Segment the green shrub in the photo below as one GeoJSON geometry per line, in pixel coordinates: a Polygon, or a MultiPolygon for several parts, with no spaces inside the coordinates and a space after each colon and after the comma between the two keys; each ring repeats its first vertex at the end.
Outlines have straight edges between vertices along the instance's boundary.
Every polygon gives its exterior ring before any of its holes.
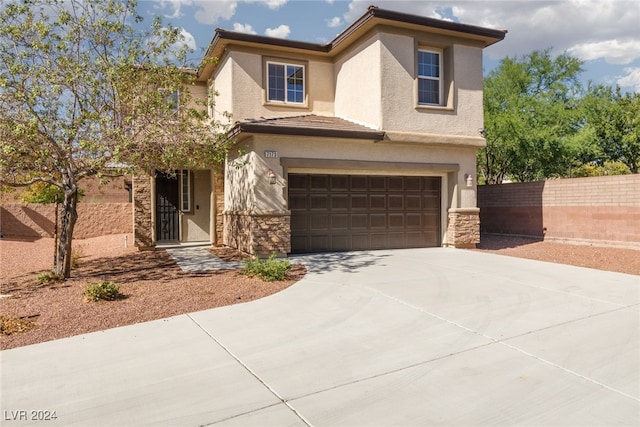
{"type": "Polygon", "coordinates": [[[243,269],[244,274],[250,277],[256,276],[266,281],[281,281],[286,279],[287,271],[292,267],[289,261],[285,259],[281,260],[276,258],[275,253],[272,253],[268,259],[261,259],[254,257],[249,260],[245,261],[245,265],[243,269]]]}
{"type": "Polygon", "coordinates": [[[84,292],[85,296],[88,301],[96,302],[102,300],[112,301],[116,299],[120,296],[119,286],[111,282],[102,281],[94,284],[90,283],[86,283],[84,292]]]}
{"type": "Polygon", "coordinates": [[[37,280],[39,284],[43,284],[51,282],[61,281],[62,279],[59,275],[52,271],[48,271],[50,272],[44,272],[37,275],[37,280]]]}

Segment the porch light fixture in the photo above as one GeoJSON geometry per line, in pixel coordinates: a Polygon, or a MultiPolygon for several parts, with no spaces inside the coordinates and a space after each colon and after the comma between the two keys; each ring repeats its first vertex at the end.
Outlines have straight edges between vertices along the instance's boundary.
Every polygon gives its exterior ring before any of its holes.
{"type": "Polygon", "coordinates": [[[275,173],[271,169],[267,172],[267,176],[269,184],[273,185],[276,184],[277,177],[275,173]]]}
{"type": "Polygon", "coordinates": [[[473,187],[473,180],[470,174],[467,174],[466,182],[466,186],[469,188],[473,187]]]}

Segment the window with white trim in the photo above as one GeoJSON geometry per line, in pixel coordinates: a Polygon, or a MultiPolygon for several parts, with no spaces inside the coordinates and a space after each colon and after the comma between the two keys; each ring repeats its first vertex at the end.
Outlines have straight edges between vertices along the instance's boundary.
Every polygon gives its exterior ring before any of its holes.
{"type": "Polygon", "coordinates": [[[303,65],[272,62],[267,62],[267,102],[276,102],[300,104],[304,104],[305,100],[305,69],[303,65]]]}
{"type": "Polygon", "coordinates": [[[191,212],[191,174],[189,170],[181,170],[181,212],[191,212]]]}
{"type": "Polygon", "coordinates": [[[442,61],[443,58],[442,51],[436,50],[428,50],[422,49],[417,52],[418,72],[418,105],[442,105],[443,82],[442,61]]]}

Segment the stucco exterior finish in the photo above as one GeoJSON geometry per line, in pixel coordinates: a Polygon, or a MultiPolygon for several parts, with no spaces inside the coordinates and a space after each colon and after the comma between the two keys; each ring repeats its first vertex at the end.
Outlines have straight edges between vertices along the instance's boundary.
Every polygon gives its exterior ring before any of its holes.
{"type": "Polygon", "coordinates": [[[212,242],[221,242],[250,253],[286,253],[290,248],[290,213],[288,205],[287,179],[289,173],[365,175],[430,176],[441,178],[441,241],[443,245],[472,246],[478,241],[478,212],[476,198],[476,150],[486,144],[479,132],[483,125],[482,88],[482,49],[503,39],[507,31],[488,29],[385,10],[372,6],[348,28],[326,45],[259,36],[218,29],[205,56],[219,58],[217,63],[202,63],[194,92],[205,100],[208,88],[218,94],[209,110],[214,119],[225,121],[227,113],[234,124],[231,134],[237,140],[238,152],[229,154],[224,170],[224,184],[209,189],[211,202],[209,235],[212,242]],[[267,71],[269,62],[301,66],[304,70],[304,102],[276,102],[268,100],[267,71]],[[441,64],[441,96],[439,105],[421,105],[418,101],[418,49],[438,51],[441,64]],[[219,191],[216,187],[224,187],[224,205],[219,191]]]}
{"type": "MultiPolygon", "coordinates": [[[[475,174],[475,148],[453,149],[442,147],[432,147],[426,152],[424,144],[392,142],[394,143],[329,138],[264,135],[254,135],[240,143],[248,153],[228,162],[225,177],[225,187],[234,189],[225,193],[225,215],[256,217],[267,215],[290,216],[287,199],[287,173],[319,173],[342,174],[439,176],[443,178],[441,207],[442,231],[441,241],[445,244],[461,243],[463,239],[447,239],[449,209],[466,208],[464,219],[474,215],[477,220],[478,210],[467,210],[476,206],[474,186],[467,188],[466,175],[475,174]],[[277,152],[278,158],[264,158],[264,151],[277,152]],[[276,175],[275,183],[270,184],[268,176],[270,170],[276,175]],[[303,160],[321,160],[310,165],[303,160]],[[366,161],[362,162],[363,152],[367,152],[366,161]]],[[[255,253],[248,239],[243,244],[246,252],[255,253]]],[[[238,242],[238,236],[225,236],[224,242],[238,242]]],[[[243,219],[248,235],[252,233],[249,219],[243,219]]],[[[477,226],[473,219],[465,222],[465,227],[477,226]]],[[[473,239],[464,242],[464,246],[470,246],[474,244],[473,239]]],[[[225,228],[226,233],[238,228],[225,228]]]]}

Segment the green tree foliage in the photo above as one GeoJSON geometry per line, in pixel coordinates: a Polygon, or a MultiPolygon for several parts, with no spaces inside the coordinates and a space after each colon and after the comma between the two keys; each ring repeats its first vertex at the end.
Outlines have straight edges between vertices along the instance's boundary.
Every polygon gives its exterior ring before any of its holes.
{"type": "Polygon", "coordinates": [[[63,196],[60,234],[55,269],[58,274],[69,278],[72,236],[77,217],[78,183],[83,179],[94,176],[99,178],[139,170],[150,172],[156,170],[169,171],[180,168],[210,167],[223,159],[229,141],[224,137],[226,126],[211,121],[207,113],[207,100],[193,98],[191,89],[196,87],[195,72],[187,67],[187,50],[179,29],[163,25],[158,17],[145,27],[136,11],[135,1],[107,0],[0,0],[0,185],[27,186],[40,182],[58,187],[63,196]]]}
{"type": "Polygon", "coordinates": [[[594,134],[595,140],[603,155],[602,161],[618,161],[624,163],[632,173],[637,174],[640,164],[640,93],[630,93],[622,94],[619,87],[610,87],[600,85],[590,87],[584,100],[586,115],[586,126],[594,134]]]}
{"type": "Polygon", "coordinates": [[[579,133],[581,126],[578,77],[582,70],[582,61],[565,54],[552,58],[549,50],[537,51],[519,58],[506,58],[484,79],[484,102],[485,124],[483,133],[488,145],[478,153],[478,169],[483,182],[490,184],[500,184],[507,176],[521,182],[565,175],[579,157],[590,158],[593,147],[583,144],[579,133]]]}

